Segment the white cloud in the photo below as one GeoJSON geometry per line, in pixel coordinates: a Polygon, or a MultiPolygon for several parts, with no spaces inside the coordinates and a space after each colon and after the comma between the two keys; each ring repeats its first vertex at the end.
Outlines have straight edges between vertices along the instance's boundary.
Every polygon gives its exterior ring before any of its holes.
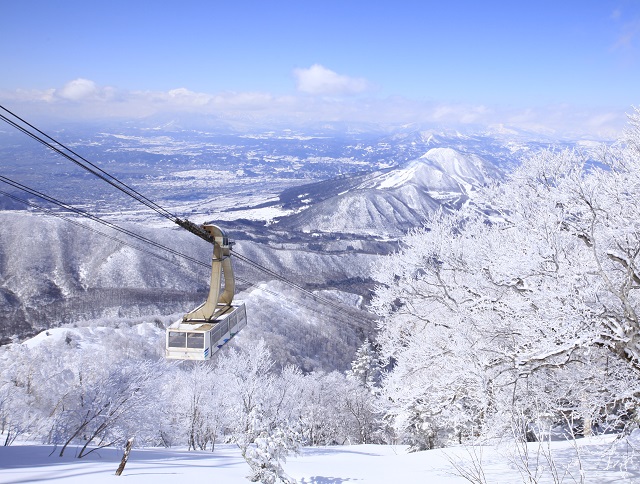
{"type": "Polygon", "coordinates": [[[213,98],[213,96],[207,94],[194,92],[184,88],[176,88],[178,89],[173,89],[167,92],[167,96],[168,100],[182,105],[203,106],[211,102],[213,98]]]}
{"type": "MultiPolygon", "coordinates": [[[[76,79],[57,89],[0,91],[0,102],[27,116],[46,114],[65,119],[95,119],[118,117],[133,119],[159,114],[191,115],[209,115],[229,121],[242,120],[245,127],[253,123],[257,126],[274,121],[287,123],[294,127],[308,123],[337,122],[377,124],[382,127],[410,124],[475,130],[494,125],[503,125],[507,128],[517,128],[552,135],[587,135],[612,139],[617,137],[626,123],[625,111],[630,111],[631,106],[614,109],[581,108],[564,104],[514,109],[479,104],[441,103],[419,101],[398,96],[389,98],[363,97],[343,97],[296,95],[276,95],[264,92],[222,92],[213,94],[192,91],[184,87],[163,91],[127,91],[98,85],[88,79],[76,79]]],[[[315,85],[314,93],[344,92],[351,79],[332,73],[332,75],[316,75],[314,82],[306,80],[306,94],[315,85]]],[[[319,66],[304,71],[311,76],[314,71],[323,72],[327,70],[319,66]]]]}
{"type": "Polygon", "coordinates": [[[329,95],[348,95],[362,93],[370,88],[369,82],[362,78],[355,78],[339,74],[319,64],[315,64],[306,69],[294,69],[293,73],[296,79],[298,91],[310,94],[329,95]]]}
{"type": "Polygon", "coordinates": [[[60,90],[55,92],[56,95],[64,99],[75,101],[78,101],[89,98],[94,97],[98,94],[98,87],[93,81],[80,78],[66,83],[60,90]]]}

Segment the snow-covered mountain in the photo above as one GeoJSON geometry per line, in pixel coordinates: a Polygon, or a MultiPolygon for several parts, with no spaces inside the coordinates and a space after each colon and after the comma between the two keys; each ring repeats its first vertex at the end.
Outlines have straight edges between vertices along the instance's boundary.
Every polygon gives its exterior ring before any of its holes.
{"type": "MultiPolygon", "coordinates": [[[[161,259],[99,235],[94,230],[107,231],[103,227],[81,220],[72,225],[61,219],[21,210],[0,211],[0,305],[0,345],[61,325],[93,325],[125,328],[131,319],[162,326],[173,321],[205,300],[210,276],[208,266],[211,256],[211,246],[180,229],[131,227],[135,232],[202,261],[203,267],[161,252],[161,259]]],[[[335,314],[335,309],[319,303],[292,289],[268,280],[274,278],[238,261],[234,261],[238,282],[239,298],[246,301],[250,324],[238,341],[249,346],[262,338],[270,342],[274,354],[282,364],[293,363],[310,371],[314,369],[347,369],[356,348],[367,333],[367,325],[350,326],[351,317],[335,314]]],[[[307,250],[305,244],[277,248],[265,243],[241,239],[235,246],[235,251],[295,283],[321,288],[331,281],[331,287],[349,290],[348,280],[364,281],[376,256],[360,250],[349,253],[307,250]]],[[[355,307],[354,312],[364,320],[368,314],[355,307]]],[[[156,338],[148,343],[155,348],[161,340],[156,338]]],[[[340,298],[348,300],[358,296],[348,293],[340,298]]]]}
{"type": "MultiPolygon", "coordinates": [[[[371,280],[370,268],[381,256],[397,249],[397,240],[410,228],[420,226],[435,210],[453,211],[472,198],[477,189],[499,174],[514,152],[504,139],[401,126],[395,134],[374,131],[362,133],[327,127],[309,132],[281,129],[238,135],[223,131],[193,130],[168,118],[149,127],[117,126],[68,130],[72,139],[82,139],[75,148],[89,159],[102,163],[108,157],[106,168],[177,215],[201,223],[206,220],[221,225],[237,242],[236,251],[294,282],[312,290],[337,289],[348,297],[368,297],[375,281],[371,280]]],[[[103,318],[131,318],[190,310],[205,297],[208,281],[207,267],[201,270],[187,262],[167,263],[39,212],[25,211],[22,204],[0,196],[0,339],[18,335],[22,338],[43,328],[103,318]]],[[[43,164],[42,153],[12,133],[8,143],[0,143],[0,153],[7,166],[7,176],[121,225],[209,264],[211,248],[192,235],[168,227],[142,210],[136,202],[114,193],[112,188],[48,154],[43,164]]],[[[299,333],[297,322],[309,319],[303,310],[285,311],[275,302],[267,306],[263,298],[250,302],[264,310],[258,317],[266,324],[253,326],[256,335],[282,338],[290,354],[297,351],[284,334],[299,333]],[[285,325],[270,325],[283,314],[288,314],[285,325]]],[[[240,280],[270,286],[268,276],[240,263],[236,267],[240,280]]],[[[360,344],[348,334],[343,338],[352,348],[360,344]]],[[[239,282],[240,289],[248,288],[247,282],[239,282]]]]}
{"type": "Polygon", "coordinates": [[[429,215],[439,209],[447,211],[458,208],[469,199],[478,188],[501,176],[500,168],[476,155],[440,147],[431,149],[422,156],[401,167],[334,181],[341,191],[339,191],[328,182],[301,187],[287,192],[289,201],[299,199],[298,207],[302,209],[299,213],[281,219],[278,225],[305,232],[333,232],[365,235],[398,236],[410,228],[420,226],[429,215]]]}
{"type": "MultiPolygon", "coordinates": [[[[206,290],[208,271],[192,267],[188,263],[159,254],[163,258],[159,259],[109,238],[100,236],[96,230],[114,237],[108,230],[86,221],[79,224],[71,224],[60,218],[45,216],[38,212],[17,211],[0,211],[0,275],[0,338],[27,334],[64,323],[109,316],[131,317],[160,312],[174,312],[183,305],[187,308],[202,297],[197,292],[206,290]]],[[[205,261],[210,257],[205,246],[175,230],[167,230],[165,235],[172,234],[173,244],[205,261]]],[[[160,235],[157,231],[137,226],[135,231],[157,241],[160,235]]]]}
{"type": "Polygon", "coordinates": [[[435,194],[452,192],[469,195],[474,188],[485,184],[492,178],[500,176],[500,172],[498,168],[474,154],[462,153],[452,148],[432,148],[421,157],[408,163],[404,168],[393,170],[375,177],[359,186],[362,188],[392,189],[408,185],[413,185],[434,193],[435,194]]]}

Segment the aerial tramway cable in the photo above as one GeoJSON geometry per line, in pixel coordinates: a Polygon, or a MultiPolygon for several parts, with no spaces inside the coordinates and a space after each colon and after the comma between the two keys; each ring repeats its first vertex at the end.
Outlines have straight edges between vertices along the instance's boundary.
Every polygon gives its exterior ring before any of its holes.
{"type": "Polygon", "coordinates": [[[155,211],[162,216],[174,222],[179,218],[143,195],[123,182],[119,180],[57,140],[53,138],[0,104],[0,109],[11,115],[16,119],[36,132],[29,131],[29,130],[15,121],[10,119],[1,113],[0,118],[10,125],[77,165],[141,203],[155,211]],[[38,133],[44,137],[39,136],[35,133],[38,133]]]}
{"type": "MultiPolygon", "coordinates": [[[[113,236],[65,216],[61,213],[41,206],[31,201],[22,198],[0,189],[0,194],[47,214],[61,219],[76,226],[90,231],[98,235],[109,239],[115,242],[159,259],[163,261],[177,266],[182,267],[176,260],[166,258],[157,253],[126,242],[114,236],[113,236]]],[[[302,307],[320,314],[326,317],[334,317],[322,312],[317,309],[304,304],[299,300],[294,300],[261,286],[241,277],[237,277],[238,280],[247,286],[302,307]]],[[[174,255],[185,259],[208,270],[210,269],[210,263],[204,262],[193,258],[185,254],[169,249],[174,255]]],[[[43,199],[65,208],[66,204],[46,195],[41,194],[43,199]]],[[[80,214],[98,223],[101,219],[86,212],[80,210],[80,214]]],[[[35,190],[20,184],[21,189],[31,194],[40,193],[35,190]]],[[[102,220],[106,226],[118,231],[118,226],[102,220]]],[[[147,238],[140,236],[139,240],[146,242],[147,238]]],[[[4,180],[0,180],[1,181],[17,188],[13,183],[8,183],[4,180]]],[[[366,326],[359,326],[363,328],[366,326]]]]}
{"type": "MultiPolygon", "coordinates": [[[[83,210],[78,209],[55,198],[32,188],[14,181],[7,177],[0,175],[0,182],[19,189],[53,204],[124,234],[133,237],[141,242],[151,245],[209,270],[210,264],[197,259],[171,248],[165,246],[113,223],[100,218],[83,210]]],[[[162,260],[180,266],[176,261],[163,257],[156,253],[128,243],[64,216],[57,212],[45,208],[4,191],[0,191],[0,193],[22,203],[26,204],[46,213],[63,219],[68,222],[94,232],[136,250],[146,253],[162,260]]],[[[307,306],[299,301],[295,301],[260,286],[244,278],[238,277],[240,282],[269,294],[286,299],[292,303],[297,304],[310,310],[314,310],[320,314],[328,316],[318,309],[307,306]]],[[[285,279],[281,278],[288,285],[304,293],[317,302],[322,302],[326,305],[338,311],[344,311],[344,307],[339,306],[329,301],[328,305],[325,299],[285,279]]],[[[281,277],[277,274],[243,256],[241,261],[249,263],[257,269],[279,278],[281,277]]],[[[364,328],[369,324],[359,316],[351,315],[355,321],[361,323],[357,327],[364,328]]]]}
{"type": "MultiPolygon", "coordinates": [[[[0,104],[0,108],[15,119],[11,119],[0,112],[0,118],[8,124],[104,181],[156,212],[160,215],[209,242],[213,242],[210,235],[200,227],[186,219],[181,219],[107,172],[3,106],[0,104]]],[[[64,208],[103,224],[132,237],[200,265],[202,263],[198,260],[151,240],[71,206],[35,190],[20,184],[6,177],[0,175],[0,181],[25,191],[64,208]]],[[[234,252],[235,256],[241,261],[273,277],[287,285],[307,295],[316,301],[343,312],[344,307],[337,304],[312,292],[241,254],[234,252]]],[[[351,317],[365,324],[365,321],[352,314],[351,317]]]]}
{"type": "Polygon", "coordinates": [[[26,186],[0,174],[0,181],[26,192],[37,197],[80,215],[107,226],[117,231],[171,253],[185,258],[198,264],[198,260],[157,242],[110,222],[60,201],[39,191],[26,186]]]}
{"type": "MultiPolygon", "coordinates": [[[[129,243],[124,241],[119,238],[96,229],[88,225],[80,223],[73,219],[65,216],[64,214],[41,206],[31,201],[22,198],[0,189],[0,194],[1,194],[14,200],[44,213],[61,219],[69,223],[92,232],[98,235],[109,239],[117,243],[147,254],[169,263],[178,265],[175,260],[172,260],[162,256],[157,253],[129,243]]],[[[115,225],[107,225],[111,228],[115,230],[115,225]]],[[[205,265],[208,269],[208,264],[203,263],[199,264],[205,265]]],[[[89,217],[90,218],[95,221],[95,218],[89,217]]],[[[58,203],[62,206],[62,202],[58,203]]]]}

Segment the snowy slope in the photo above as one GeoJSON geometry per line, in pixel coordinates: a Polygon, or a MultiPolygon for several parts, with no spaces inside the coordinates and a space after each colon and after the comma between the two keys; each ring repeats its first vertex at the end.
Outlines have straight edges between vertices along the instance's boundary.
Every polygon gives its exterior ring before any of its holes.
{"type": "Polygon", "coordinates": [[[304,232],[331,232],[378,236],[399,235],[411,227],[419,226],[427,215],[437,209],[441,205],[425,191],[413,185],[404,185],[391,190],[365,189],[355,190],[321,202],[302,212],[283,220],[279,225],[293,227],[304,232]]]}
{"type": "MultiPolygon", "coordinates": [[[[611,438],[584,439],[574,442],[528,443],[528,455],[532,480],[524,473],[524,452],[518,453],[513,445],[474,447],[460,447],[412,453],[407,453],[405,446],[364,445],[304,448],[299,456],[289,457],[284,466],[285,472],[299,484],[320,484],[356,482],[360,484],[423,483],[462,484],[470,482],[485,482],[493,484],[516,484],[522,482],[552,483],[557,482],[583,482],[588,484],[637,483],[640,469],[634,450],[638,445],[633,435],[629,441],[610,443],[611,438]],[[463,478],[452,462],[461,469],[472,472],[481,470],[484,480],[471,481],[463,478]],[[549,464],[555,465],[555,476],[549,464]]],[[[231,445],[219,444],[214,452],[173,449],[133,449],[128,463],[121,477],[114,476],[122,455],[121,449],[105,449],[81,459],[76,459],[70,451],[62,459],[55,454],[53,446],[35,445],[17,445],[0,448],[0,484],[24,482],[58,482],[68,484],[84,484],[89,481],[93,484],[112,483],[121,479],[130,484],[171,484],[187,482],[218,482],[228,484],[246,484],[250,469],[242,458],[238,449],[231,445]]]]}
{"type": "MultiPolygon", "coordinates": [[[[157,312],[174,312],[184,304],[184,310],[202,296],[195,295],[198,290],[205,291],[209,276],[208,270],[195,267],[183,260],[162,255],[163,259],[158,259],[147,253],[138,251],[58,218],[22,211],[0,212],[0,279],[0,338],[31,333],[63,323],[109,316],[135,316],[157,312]]],[[[136,232],[199,258],[206,263],[210,257],[210,249],[189,234],[168,229],[152,230],[142,227],[135,227],[136,232]]],[[[108,229],[83,221],[83,225],[106,232],[108,229]]]]}
{"type": "MultiPolygon", "coordinates": [[[[130,350],[137,358],[159,358],[164,356],[164,346],[165,330],[161,326],[159,318],[157,318],[158,324],[131,319],[125,323],[112,321],[107,319],[80,327],[61,327],[48,329],[23,342],[22,345],[30,349],[43,345],[54,351],[63,351],[65,346],[75,348],[84,355],[101,352],[106,348],[116,348],[120,351],[126,349],[130,350]]],[[[166,318],[167,322],[178,318],[175,316],[166,318]]]]}
{"type": "MultiPolygon", "coordinates": [[[[296,214],[281,219],[278,226],[309,232],[333,232],[365,235],[398,236],[410,228],[420,226],[427,217],[438,209],[449,210],[456,209],[473,195],[474,191],[488,183],[490,179],[501,176],[499,169],[476,155],[463,153],[450,148],[433,148],[419,158],[412,161],[403,167],[354,177],[354,183],[349,187],[344,179],[335,181],[344,189],[340,193],[327,197],[296,214]]],[[[312,199],[311,193],[318,193],[317,185],[307,196],[312,199]]],[[[325,191],[332,191],[331,187],[324,183],[325,191]]],[[[300,197],[305,196],[303,186],[300,197]]]]}
{"type": "MultiPolygon", "coordinates": [[[[86,345],[98,339],[128,338],[131,333],[122,326],[136,318],[149,322],[168,315],[178,316],[205,301],[210,275],[208,265],[211,257],[210,246],[188,233],[167,228],[151,230],[136,225],[135,231],[203,261],[204,268],[179,258],[176,265],[104,238],[54,217],[40,216],[23,211],[0,212],[0,221],[6,230],[0,232],[0,337],[7,344],[15,334],[23,338],[44,330],[33,341],[71,338],[74,343],[86,345]],[[82,328],[72,329],[71,325],[92,325],[93,329],[82,328]]],[[[309,371],[316,369],[347,369],[362,337],[356,337],[356,330],[340,322],[340,318],[327,315],[333,308],[311,301],[304,301],[304,294],[273,282],[263,285],[268,291],[257,290],[237,296],[246,300],[250,324],[237,341],[250,346],[262,338],[272,343],[278,364],[292,363],[309,371]]],[[[250,241],[240,241],[235,246],[236,251],[294,282],[321,287],[330,279],[334,288],[345,280],[365,281],[376,256],[359,251],[329,253],[306,250],[305,245],[285,248],[277,248],[250,241]]],[[[234,261],[239,291],[249,283],[258,285],[274,277],[255,270],[240,261],[234,261]]],[[[147,341],[162,344],[163,333],[150,335],[147,341]]]]}
{"type": "MultiPolygon", "coordinates": [[[[235,345],[250,352],[260,340],[266,341],[273,358],[281,366],[292,364],[305,372],[318,371],[349,370],[355,353],[365,336],[372,337],[375,324],[372,316],[345,302],[359,301],[359,296],[334,290],[330,299],[335,305],[338,299],[343,306],[334,307],[314,301],[309,297],[304,298],[293,289],[279,282],[272,281],[259,286],[237,296],[245,302],[247,308],[248,324],[232,341],[235,345]]],[[[320,294],[327,300],[326,294],[320,294]]]]}
{"type": "Polygon", "coordinates": [[[410,184],[420,187],[432,192],[456,192],[468,194],[472,188],[486,184],[490,178],[499,176],[499,170],[495,167],[474,154],[464,154],[452,148],[433,148],[419,158],[409,163],[406,167],[383,174],[370,180],[360,187],[365,188],[392,189],[410,184]]]}

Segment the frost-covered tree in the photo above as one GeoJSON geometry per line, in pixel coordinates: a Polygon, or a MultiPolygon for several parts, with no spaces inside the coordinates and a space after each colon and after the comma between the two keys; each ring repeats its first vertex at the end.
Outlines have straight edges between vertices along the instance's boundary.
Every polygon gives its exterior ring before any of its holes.
{"type": "Polygon", "coordinates": [[[347,423],[348,418],[342,402],[347,390],[346,376],[338,372],[325,373],[321,372],[314,372],[304,376],[302,394],[300,399],[301,405],[299,416],[302,440],[305,445],[331,445],[348,443],[350,439],[350,434],[347,423]]]}
{"type": "Polygon", "coordinates": [[[351,422],[355,439],[354,443],[372,443],[377,441],[376,435],[379,426],[380,414],[377,399],[382,371],[379,355],[367,337],[357,351],[351,369],[347,371],[347,386],[352,386],[346,392],[341,400],[349,416],[347,421],[351,422]]]}
{"type": "Polygon", "coordinates": [[[357,381],[374,393],[380,382],[382,371],[382,365],[378,354],[374,347],[367,337],[362,345],[357,350],[355,358],[351,365],[351,369],[347,371],[347,376],[357,381]]]}
{"type": "MultiPolygon", "coordinates": [[[[208,362],[194,362],[183,367],[172,373],[167,380],[165,390],[170,410],[167,414],[171,416],[173,427],[171,433],[178,435],[178,442],[186,441],[189,450],[206,449],[208,445],[214,446],[222,419],[222,410],[218,402],[219,394],[222,390],[218,388],[217,383],[218,379],[214,372],[214,367],[208,362]]],[[[169,440],[166,429],[164,433],[165,441],[169,440]]]]}
{"type": "Polygon", "coordinates": [[[265,343],[261,342],[249,350],[221,352],[214,362],[170,362],[145,359],[154,353],[132,351],[142,342],[136,339],[142,328],[121,328],[117,331],[103,327],[79,330],[71,329],[42,334],[26,344],[15,344],[0,349],[0,427],[3,443],[10,444],[17,438],[24,437],[58,445],[58,453],[65,453],[70,445],[80,445],[81,456],[104,445],[118,444],[134,436],[137,445],[183,445],[192,449],[214,448],[215,442],[223,439],[238,444],[248,458],[260,460],[267,448],[274,450],[270,453],[282,467],[285,446],[290,452],[298,441],[313,445],[325,445],[376,441],[378,437],[373,408],[374,395],[357,380],[338,372],[304,374],[295,367],[275,368],[265,343]]]}
{"type": "Polygon", "coordinates": [[[349,442],[355,444],[374,443],[378,443],[377,432],[379,425],[379,413],[377,403],[377,395],[365,386],[351,379],[347,379],[345,383],[346,391],[343,396],[339,401],[345,413],[345,420],[349,434],[349,442]]]}
{"type": "Polygon", "coordinates": [[[78,386],[72,391],[67,399],[66,408],[62,411],[58,422],[63,445],[59,455],[62,456],[67,446],[78,439],[83,445],[77,457],[83,457],[97,448],[109,446],[124,442],[136,433],[133,423],[127,417],[145,404],[149,396],[147,385],[154,373],[150,363],[139,363],[135,365],[123,364],[111,366],[104,372],[98,372],[94,366],[90,372],[80,371],[78,378],[78,386]],[[90,445],[95,449],[87,450],[90,445]]]}
{"type": "Polygon", "coordinates": [[[71,443],[80,445],[79,458],[97,448],[122,442],[131,437],[141,437],[140,442],[147,443],[153,432],[149,427],[157,421],[157,407],[149,403],[156,376],[161,373],[157,365],[149,361],[127,358],[114,347],[89,344],[85,347],[76,341],[73,331],[50,336],[44,333],[33,343],[4,348],[0,355],[0,418],[5,410],[11,412],[4,426],[5,439],[11,440],[18,429],[32,438],[61,446],[61,455],[71,443]]]}
{"type": "Polygon", "coordinates": [[[224,398],[218,400],[225,410],[227,435],[240,449],[243,457],[252,469],[251,480],[268,483],[289,482],[282,466],[288,453],[297,451],[299,440],[297,429],[299,422],[292,417],[298,413],[293,409],[299,395],[297,383],[300,379],[300,373],[289,368],[280,375],[273,372],[273,362],[264,341],[260,341],[250,352],[240,352],[233,349],[219,356],[216,373],[224,389],[224,398]]]}
{"type": "Polygon", "coordinates": [[[31,432],[40,420],[41,414],[34,407],[35,398],[31,381],[31,371],[28,363],[29,351],[25,348],[20,348],[1,359],[0,374],[0,433],[3,437],[2,445],[6,446],[10,445],[20,436],[31,432]]]}
{"type": "Polygon", "coordinates": [[[396,364],[384,381],[383,398],[398,430],[414,436],[422,431],[421,448],[507,429],[512,413],[536,414],[540,401],[546,405],[544,411],[557,416],[569,410],[585,421],[624,408],[639,390],[632,377],[639,372],[640,338],[638,307],[640,235],[640,113],[631,116],[630,126],[618,146],[602,151],[596,164],[580,152],[548,150],[532,155],[501,184],[487,190],[478,203],[457,214],[436,216],[422,229],[409,234],[401,251],[383,262],[376,272],[381,284],[372,303],[384,320],[379,339],[384,355],[396,364]]]}
{"type": "Polygon", "coordinates": [[[225,354],[219,356],[216,369],[216,374],[225,389],[225,398],[223,402],[227,419],[226,426],[231,438],[244,454],[249,446],[253,443],[257,435],[251,424],[251,416],[258,407],[265,406],[269,391],[272,386],[274,377],[271,371],[273,364],[268,350],[262,340],[253,351],[242,353],[232,348],[225,354]]]}
{"type": "Polygon", "coordinates": [[[25,345],[15,345],[5,348],[0,359],[0,378],[0,392],[2,396],[2,411],[6,411],[3,428],[8,439],[18,431],[27,434],[31,437],[49,442],[54,441],[58,418],[64,409],[75,382],[74,373],[70,368],[75,367],[78,358],[70,344],[57,345],[51,341],[45,341],[32,347],[25,345]]]}
{"type": "Polygon", "coordinates": [[[251,474],[247,478],[252,482],[260,482],[265,484],[288,483],[294,482],[285,472],[282,466],[289,454],[299,452],[299,436],[293,428],[286,426],[274,429],[268,429],[268,422],[260,406],[256,406],[252,411],[249,417],[249,428],[251,434],[256,435],[252,446],[248,447],[243,455],[251,470],[251,474]]]}

